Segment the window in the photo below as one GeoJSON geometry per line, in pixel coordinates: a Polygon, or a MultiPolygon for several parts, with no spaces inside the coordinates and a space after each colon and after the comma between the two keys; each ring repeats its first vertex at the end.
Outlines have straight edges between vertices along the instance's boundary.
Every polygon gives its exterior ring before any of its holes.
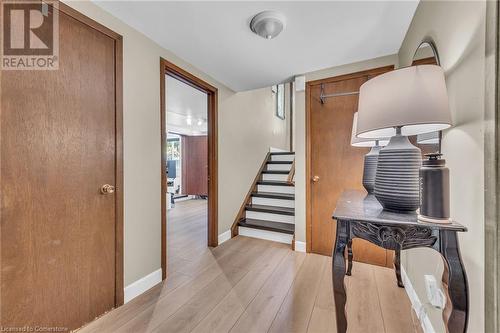
{"type": "Polygon", "coordinates": [[[181,155],[180,148],[180,139],[178,138],[170,138],[168,139],[167,140],[167,160],[180,160],[180,153],[181,155]]]}
{"type": "Polygon", "coordinates": [[[283,84],[279,84],[278,86],[277,84],[276,99],[276,116],[281,119],[285,120],[285,85],[283,84]]]}
{"type": "Polygon", "coordinates": [[[171,173],[171,174],[175,174],[177,176],[173,178],[179,178],[180,180],[182,170],[181,167],[181,139],[180,137],[177,137],[173,138],[168,138],[167,141],[167,150],[166,154],[167,158],[167,169],[168,167],[168,161],[175,161],[175,164],[176,168],[175,173],[171,173]]]}

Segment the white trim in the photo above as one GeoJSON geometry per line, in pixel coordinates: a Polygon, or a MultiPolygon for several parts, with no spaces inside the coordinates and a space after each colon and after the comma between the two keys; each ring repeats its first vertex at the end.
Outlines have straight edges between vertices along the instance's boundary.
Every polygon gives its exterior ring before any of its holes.
{"type": "Polygon", "coordinates": [[[257,197],[253,196],[251,199],[252,204],[279,207],[295,208],[295,200],[277,199],[271,198],[257,197]]]}
{"type": "Polygon", "coordinates": [[[231,230],[229,230],[223,233],[218,235],[218,245],[219,245],[230,239],[231,239],[231,230]]]}
{"type": "Polygon", "coordinates": [[[295,155],[292,153],[290,153],[288,154],[272,155],[271,157],[271,161],[284,161],[293,162],[295,158],[295,155]]]}
{"type": "Polygon", "coordinates": [[[291,224],[295,224],[295,217],[292,215],[287,215],[276,213],[272,213],[256,211],[247,210],[245,214],[246,214],[246,218],[250,219],[254,219],[267,221],[274,222],[286,223],[291,224]]]}
{"type": "Polygon", "coordinates": [[[300,252],[306,252],[306,243],[301,241],[295,241],[295,251],[300,252]]]}
{"type": "Polygon", "coordinates": [[[274,171],[290,171],[291,169],[292,164],[267,164],[267,170],[274,171]]]}
{"type": "Polygon", "coordinates": [[[299,92],[300,91],[305,91],[306,81],[305,75],[299,75],[301,76],[296,76],[294,77],[295,85],[295,91],[299,92]]]}
{"type": "Polygon", "coordinates": [[[264,173],[263,175],[262,173],[262,180],[267,181],[287,181],[288,177],[288,174],[268,174],[264,173]]]}
{"type": "Polygon", "coordinates": [[[259,185],[261,184],[257,185],[257,191],[260,192],[285,193],[283,194],[295,194],[295,188],[294,186],[270,185],[259,185]]]}
{"type": "Polygon", "coordinates": [[[288,150],[285,150],[280,148],[270,147],[269,150],[271,152],[288,152],[288,150]]]}
{"type": "Polygon", "coordinates": [[[283,233],[270,231],[251,228],[243,227],[239,226],[238,229],[238,234],[241,236],[251,237],[256,238],[273,241],[288,244],[292,244],[293,235],[285,234],[283,233]]]}
{"type": "Polygon", "coordinates": [[[420,321],[422,329],[423,329],[424,333],[434,333],[436,332],[431,322],[429,317],[426,312],[425,308],[418,296],[403,266],[401,266],[401,275],[403,283],[405,287],[405,290],[411,302],[413,308],[416,314],[420,321]]]}
{"type": "Polygon", "coordinates": [[[195,196],[193,195],[189,195],[185,197],[174,198],[174,204],[175,202],[179,202],[195,199],[195,196]]]}
{"type": "Polygon", "coordinates": [[[153,287],[162,281],[162,270],[161,268],[149,274],[130,284],[124,288],[124,303],[126,303],[153,287]]]}

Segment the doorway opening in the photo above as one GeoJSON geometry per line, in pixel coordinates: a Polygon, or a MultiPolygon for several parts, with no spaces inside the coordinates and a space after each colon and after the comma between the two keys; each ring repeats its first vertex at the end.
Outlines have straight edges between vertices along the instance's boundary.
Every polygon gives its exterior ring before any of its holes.
{"type": "Polygon", "coordinates": [[[217,216],[217,89],[205,82],[165,60],[161,59],[161,73],[160,77],[161,89],[162,177],[162,190],[161,194],[162,210],[162,279],[166,278],[169,260],[182,261],[188,259],[193,250],[218,246],[217,216]]]}

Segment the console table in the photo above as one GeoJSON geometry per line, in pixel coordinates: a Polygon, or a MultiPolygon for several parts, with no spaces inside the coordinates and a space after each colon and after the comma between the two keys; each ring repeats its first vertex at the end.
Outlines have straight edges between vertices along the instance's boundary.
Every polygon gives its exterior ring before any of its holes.
{"type": "Polygon", "coordinates": [[[363,191],[349,190],[343,192],[337,203],[333,217],[337,221],[336,238],[332,256],[333,264],[332,275],[337,324],[337,332],[347,332],[347,321],[345,311],[345,306],[347,298],[344,283],[344,278],[346,274],[346,264],[345,251],[352,238],[361,238],[386,249],[395,250],[397,254],[402,250],[420,247],[426,247],[431,248],[440,253],[444,262],[444,270],[442,278],[444,290],[449,300],[443,312],[443,317],[448,332],[466,332],[467,327],[469,299],[466,273],[461,259],[457,236],[457,232],[463,232],[467,231],[466,227],[455,222],[447,224],[426,223],[418,221],[416,213],[400,213],[385,211],[373,195],[368,195],[363,191]]]}

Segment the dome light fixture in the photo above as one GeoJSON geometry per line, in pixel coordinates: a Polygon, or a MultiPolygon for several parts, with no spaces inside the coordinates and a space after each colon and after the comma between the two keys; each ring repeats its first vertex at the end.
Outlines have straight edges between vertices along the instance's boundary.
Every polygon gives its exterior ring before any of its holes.
{"type": "Polygon", "coordinates": [[[285,24],[285,20],[284,15],[278,12],[274,11],[264,11],[259,13],[253,17],[250,23],[250,29],[256,34],[266,39],[272,39],[279,35],[284,28],[285,24]]]}

